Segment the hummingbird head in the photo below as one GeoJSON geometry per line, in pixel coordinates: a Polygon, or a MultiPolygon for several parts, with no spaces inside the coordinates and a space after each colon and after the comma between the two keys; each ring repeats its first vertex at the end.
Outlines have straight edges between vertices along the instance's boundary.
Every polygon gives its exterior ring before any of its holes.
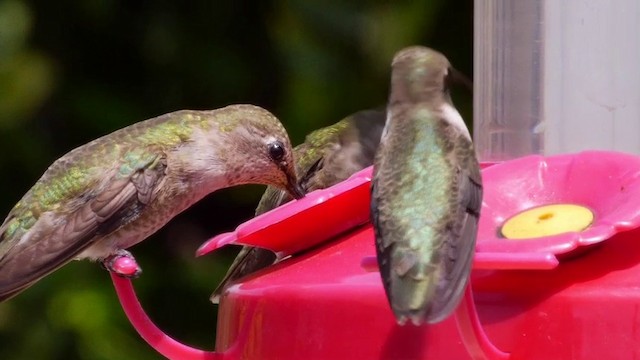
{"type": "Polygon", "coordinates": [[[293,157],[292,147],[285,128],[277,118],[265,109],[251,105],[234,105],[227,107],[230,122],[226,124],[222,143],[227,148],[222,150],[226,158],[231,159],[227,164],[227,175],[230,185],[253,183],[271,185],[285,190],[296,199],[304,197],[304,192],[298,184],[293,157]]]}
{"type": "Polygon", "coordinates": [[[449,85],[458,72],[452,68],[447,58],[442,54],[430,48],[419,46],[414,46],[403,49],[396,54],[392,62],[392,75],[390,96],[390,103],[402,102],[405,103],[412,103],[428,101],[450,101],[449,90],[449,85]]]}

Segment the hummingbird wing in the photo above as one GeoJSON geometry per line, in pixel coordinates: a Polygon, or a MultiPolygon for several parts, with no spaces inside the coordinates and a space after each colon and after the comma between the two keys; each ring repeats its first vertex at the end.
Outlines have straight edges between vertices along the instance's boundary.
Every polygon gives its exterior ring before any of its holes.
{"type": "Polygon", "coordinates": [[[428,322],[437,322],[444,319],[455,310],[464,292],[472,265],[475,249],[479,218],[482,201],[482,182],[478,164],[473,147],[470,142],[458,149],[458,155],[468,160],[457,169],[458,173],[457,179],[458,187],[453,199],[457,199],[455,211],[457,215],[453,218],[446,236],[444,246],[446,250],[443,262],[445,269],[444,276],[431,306],[428,322]]]}
{"type": "Polygon", "coordinates": [[[14,208],[0,228],[0,302],[16,294],[41,278],[67,263],[102,237],[135,220],[149,203],[153,201],[156,190],[165,177],[166,159],[163,153],[135,153],[128,157],[130,161],[117,168],[99,171],[84,182],[81,189],[70,185],[71,181],[57,179],[52,174],[69,174],[74,171],[71,162],[63,157],[51,166],[39,181],[14,208]],[[57,185],[58,196],[65,199],[56,206],[42,211],[37,206],[47,200],[39,189],[47,189],[57,185]]]}
{"type": "Polygon", "coordinates": [[[434,323],[446,318],[457,305],[465,287],[474,254],[478,217],[481,205],[482,191],[480,172],[471,141],[454,126],[423,108],[413,112],[409,110],[401,114],[406,118],[394,123],[385,134],[376,160],[372,182],[371,215],[376,237],[376,249],[383,283],[394,312],[400,321],[411,319],[415,323],[427,322],[434,323]],[[449,143],[443,139],[453,139],[449,143]]]}

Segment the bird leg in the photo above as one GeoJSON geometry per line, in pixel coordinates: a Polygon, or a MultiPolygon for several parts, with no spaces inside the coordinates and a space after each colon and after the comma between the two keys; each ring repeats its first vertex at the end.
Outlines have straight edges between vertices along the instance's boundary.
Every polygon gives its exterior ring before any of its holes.
{"type": "Polygon", "coordinates": [[[137,278],[142,272],[142,270],[136,261],[133,255],[128,250],[120,249],[113,254],[108,256],[101,260],[102,266],[108,271],[116,274],[122,277],[129,278],[137,278]]]}

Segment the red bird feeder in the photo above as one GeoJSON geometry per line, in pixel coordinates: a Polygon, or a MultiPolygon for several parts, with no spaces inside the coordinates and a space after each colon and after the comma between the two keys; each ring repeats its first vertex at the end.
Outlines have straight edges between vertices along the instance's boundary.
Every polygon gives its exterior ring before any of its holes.
{"type": "MultiPolygon", "coordinates": [[[[610,152],[586,152],[547,158],[532,156],[489,167],[483,171],[485,191],[472,283],[454,317],[432,326],[398,325],[388,305],[376,266],[373,232],[368,219],[370,168],[335,186],[311,193],[304,199],[290,203],[240,225],[236,231],[213,238],[199,249],[200,256],[230,243],[266,247],[290,258],[250,276],[228,288],[221,298],[217,333],[216,352],[204,352],[181,345],[156,329],[139,307],[129,281],[113,277],[127,314],[143,337],[162,354],[173,359],[201,359],[205,358],[246,359],[324,359],[378,358],[385,359],[464,359],[619,358],[640,355],[639,336],[633,330],[639,320],[635,310],[640,302],[640,242],[636,241],[639,235],[640,206],[629,200],[640,196],[640,157],[610,152]],[[511,218],[528,210],[557,204],[573,204],[590,210],[594,217],[585,229],[552,235],[510,239],[499,234],[511,218]]],[[[551,208],[539,221],[543,230],[567,209],[551,208]]]]}

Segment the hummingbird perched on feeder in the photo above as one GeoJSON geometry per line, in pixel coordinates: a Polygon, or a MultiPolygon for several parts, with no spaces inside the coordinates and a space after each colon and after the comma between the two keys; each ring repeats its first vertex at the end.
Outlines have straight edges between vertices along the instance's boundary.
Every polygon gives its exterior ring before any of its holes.
{"type": "Polygon", "coordinates": [[[398,52],[393,59],[386,125],[375,159],[372,183],[371,215],[375,236],[377,258],[385,291],[393,312],[401,325],[409,319],[415,324],[436,323],[447,318],[458,305],[468,280],[474,254],[478,222],[482,199],[482,185],[479,166],[469,132],[460,115],[453,105],[448,88],[458,75],[444,55],[426,47],[409,47],[398,52]]]}
{"type": "Polygon", "coordinates": [[[10,298],[73,259],[87,258],[100,261],[107,269],[123,276],[136,277],[141,271],[132,256],[125,249],[147,238],[178,214],[210,193],[231,186],[250,183],[268,184],[286,190],[294,199],[305,196],[297,183],[291,147],[286,131],[278,119],[265,109],[251,105],[232,105],[220,109],[208,111],[178,111],[137,123],[90,142],[71,151],[53,163],[36,183],[13,208],[0,228],[0,301],[10,298]]]}
{"type": "MultiPolygon", "coordinates": [[[[305,192],[326,188],[345,180],[354,173],[372,165],[374,156],[379,143],[385,120],[385,112],[378,110],[364,110],[351,115],[332,125],[315,131],[306,136],[305,142],[294,148],[295,169],[300,185],[305,192]]],[[[217,302],[219,296],[226,286],[231,282],[273,264],[279,260],[276,254],[270,250],[256,247],[244,246],[232,264],[227,273],[214,292],[211,298],[212,302],[217,302]]],[[[256,209],[256,216],[264,213],[292,200],[291,196],[286,192],[270,185],[263,195],[256,209]]]]}

